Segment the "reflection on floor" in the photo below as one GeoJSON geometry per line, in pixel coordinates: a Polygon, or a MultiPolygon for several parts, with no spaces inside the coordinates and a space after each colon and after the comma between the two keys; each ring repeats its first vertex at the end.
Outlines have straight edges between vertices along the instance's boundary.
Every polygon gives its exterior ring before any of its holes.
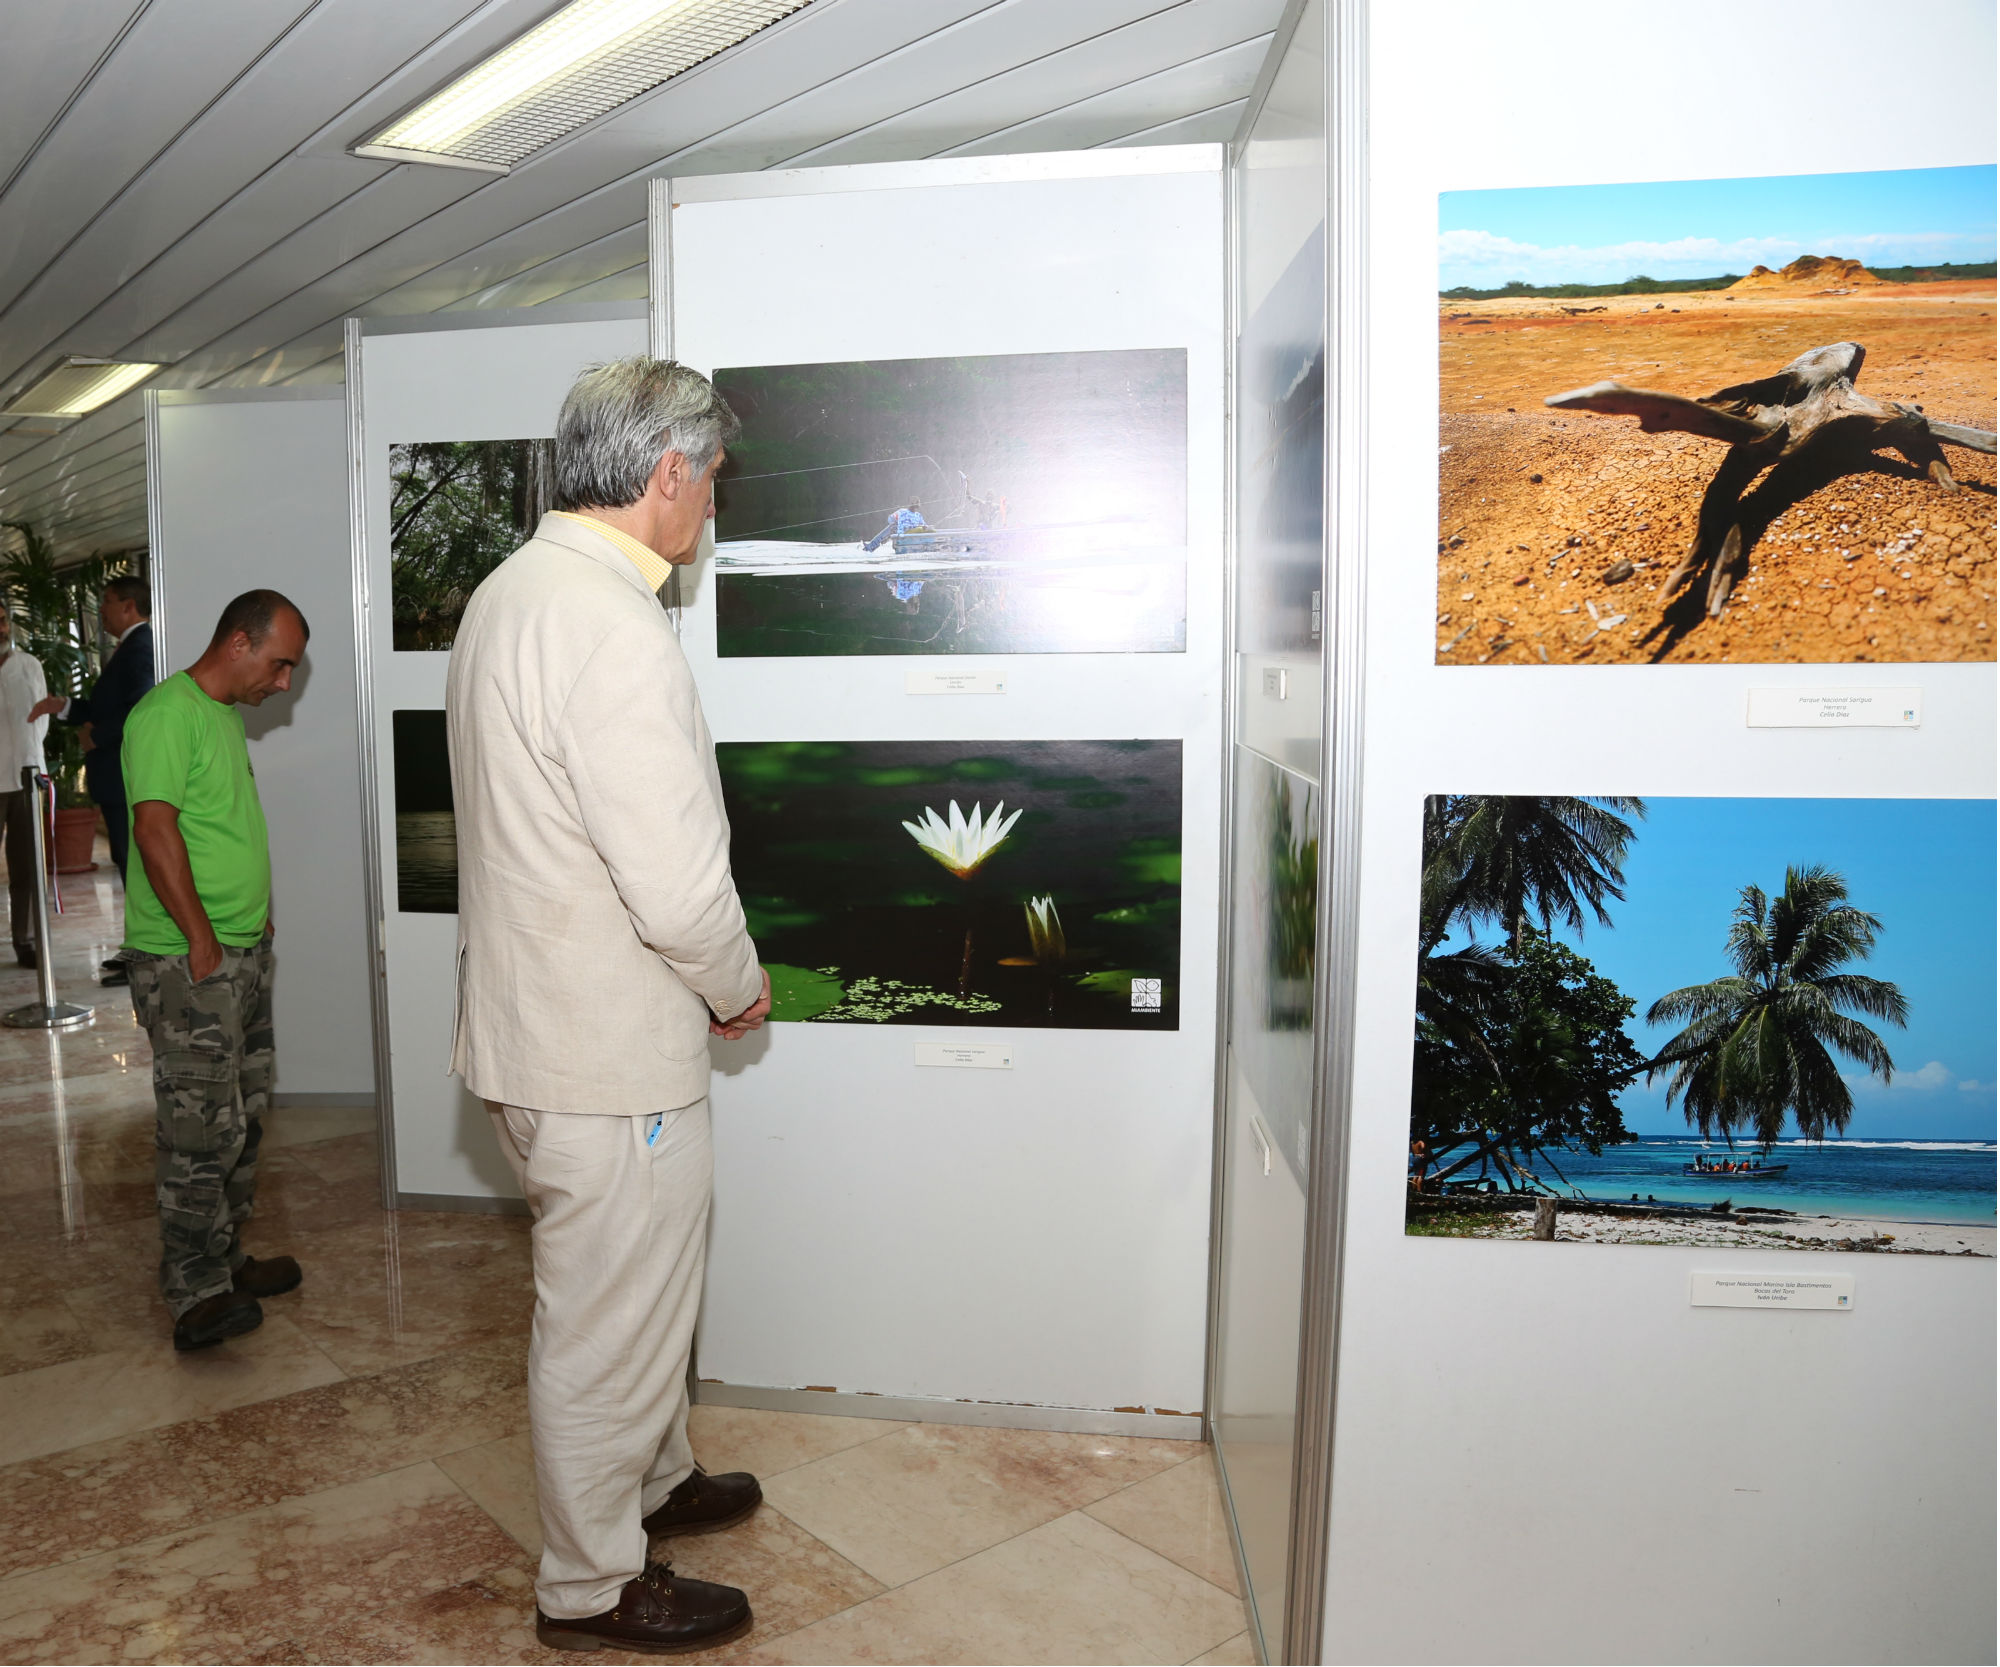
{"type": "MultiPolygon", "coordinates": [[[[115,939],[115,887],[105,870],[68,881],[55,962],[64,998],[96,1003],[95,1024],[65,1037],[1,1030],[0,1037],[0,1661],[539,1662],[651,1658],[558,1656],[535,1645],[529,1591],[538,1543],[522,1378],[530,1299],[525,1221],[476,1215],[384,1212],[378,1202],[372,1114],[364,1109],[282,1109],[269,1121],[252,1248],[297,1254],[308,1275],[302,1291],[270,1302],[262,1330],[219,1349],[176,1357],[154,1282],[149,1055],[124,991],[93,988],[93,970],[115,939]]],[[[1208,1450],[1177,1442],[1018,1432],[701,1407],[694,1414],[695,1449],[708,1468],[756,1470],[770,1502],[739,1530],[669,1546],[682,1572],[745,1586],[759,1616],[754,1632],[704,1662],[1248,1662],[1251,1657],[1208,1450]]],[[[0,970],[0,1010],[34,1000],[33,973],[0,970]]]]}

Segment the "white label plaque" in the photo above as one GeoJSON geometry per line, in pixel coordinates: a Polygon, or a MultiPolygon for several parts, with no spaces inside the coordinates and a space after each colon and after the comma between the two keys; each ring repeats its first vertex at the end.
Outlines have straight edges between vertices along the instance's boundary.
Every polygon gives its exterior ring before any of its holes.
{"type": "Polygon", "coordinates": [[[1921,687],[1833,688],[1753,688],[1748,691],[1748,727],[1918,727],[1922,720],[1922,691],[1921,687]]]}
{"type": "Polygon", "coordinates": [[[1005,673],[991,670],[943,670],[913,667],[906,670],[906,695],[1000,695],[1006,692],[1005,673]]]}
{"type": "Polygon", "coordinates": [[[915,1064],[920,1067],[939,1067],[1011,1070],[1013,1066],[1011,1044],[920,1042],[914,1044],[915,1064]]]}
{"type": "Polygon", "coordinates": [[[1798,1275],[1780,1274],[1719,1273],[1695,1271],[1690,1274],[1690,1300],[1692,1306],[1852,1310],[1855,1284],[1853,1275],[1812,1273],[1798,1275]]]}

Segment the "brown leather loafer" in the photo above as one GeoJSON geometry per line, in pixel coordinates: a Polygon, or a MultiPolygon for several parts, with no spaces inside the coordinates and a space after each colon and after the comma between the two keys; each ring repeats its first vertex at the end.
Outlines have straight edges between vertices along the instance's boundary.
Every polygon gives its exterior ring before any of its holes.
{"type": "Polygon", "coordinates": [[[248,1255],[232,1276],[235,1291],[261,1299],[285,1293],[297,1288],[302,1280],[302,1271],[296,1260],[289,1256],[280,1256],[262,1260],[248,1255]]]}
{"type": "Polygon", "coordinates": [[[750,1517],[762,1502],[761,1487],[755,1477],[747,1473],[706,1474],[698,1465],[656,1510],[642,1518],[642,1526],[650,1537],[667,1537],[703,1534],[725,1530],[750,1517]]]}
{"type": "Polygon", "coordinates": [[[257,1328],[263,1320],[262,1308],[254,1297],[238,1289],[200,1300],[175,1321],[173,1340],[176,1350],[186,1352],[214,1345],[257,1328]]]}
{"type": "Polygon", "coordinates": [[[578,1620],[552,1619],[536,1609],[536,1637],[547,1648],[570,1651],[609,1649],[668,1654],[712,1648],[739,1636],[751,1626],[753,1617],[746,1595],[735,1587],[673,1576],[668,1564],[651,1560],[640,1576],[625,1584],[618,1605],[608,1612],[578,1620]]]}

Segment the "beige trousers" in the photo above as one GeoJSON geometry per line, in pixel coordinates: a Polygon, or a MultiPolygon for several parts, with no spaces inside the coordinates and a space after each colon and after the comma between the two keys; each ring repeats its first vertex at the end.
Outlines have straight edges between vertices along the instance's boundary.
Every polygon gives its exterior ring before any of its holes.
{"type": "Polygon", "coordinates": [[[694,1467],[687,1435],[687,1376],[702,1285],[712,1180],[709,1108],[706,1098],[655,1118],[546,1112],[488,1103],[497,1134],[533,1213],[532,1249],[536,1296],[528,1370],[529,1413],[544,1547],[536,1589],[538,1606],[550,1618],[579,1619],[612,1609],[627,1581],[641,1574],[649,1549],[640,1517],[658,1507],[694,1467]]]}

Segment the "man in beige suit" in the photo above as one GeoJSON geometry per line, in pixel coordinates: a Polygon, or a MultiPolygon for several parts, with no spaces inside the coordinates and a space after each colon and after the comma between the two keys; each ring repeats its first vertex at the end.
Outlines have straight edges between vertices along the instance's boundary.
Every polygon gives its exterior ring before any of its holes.
{"type": "Polygon", "coordinates": [[[770,998],[732,881],[719,779],[695,686],[658,592],[675,564],[692,561],[713,508],[713,474],[738,423],[706,379],[674,363],[639,358],[588,369],[568,394],[557,426],[553,514],[473,594],[450,657],[447,705],[460,883],[459,996],[452,1066],[483,1099],[532,1212],[536,1305],[529,1361],[529,1405],[544,1546],[537,1588],[538,1636],[550,1648],[670,1651],[713,1647],[751,1624],[742,1591],[676,1576],[649,1555],[650,1538],[722,1529],[754,1512],[762,1493],[750,1475],[704,1475],[688,1449],[686,1379],[702,1280],[711,1180],[708,1036],[740,1037],[763,1022],[770,998]]]}

